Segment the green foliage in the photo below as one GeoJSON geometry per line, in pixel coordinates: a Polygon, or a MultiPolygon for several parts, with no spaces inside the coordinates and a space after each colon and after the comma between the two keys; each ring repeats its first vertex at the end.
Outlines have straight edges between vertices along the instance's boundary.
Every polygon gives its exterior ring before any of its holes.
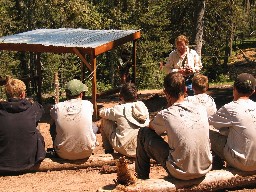
{"type": "MultiPolygon", "coordinates": [[[[188,36],[190,40],[190,44],[193,44],[195,31],[196,11],[198,0],[176,0],[172,1],[166,0],[142,0],[138,1],[132,0],[115,0],[111,1],[107,0],[39,0],[23,0],[19,1],[7,0],[0,0],[0,35],[3,36],[40,28],[77,28],[100,29],[140,29],[142,37],[137,43],[137,61],[136,82],[139,89],[162,88],[162,83],[164,75],[159,69],[159,62],[166,58],[173,48],[174,39],[180,34],[184,34],[188,36]]],[[[204,25],[202,57],[204,66],[203,73],[207,75],[212,82],[228,80],[227,69],[223,64],[225,59],[228,41],[232,33],[235,35],[242,32],[246,37],[255,29],[256,23],[256,7],[243,4],[246,1],[234,0],[223,1],[215,0],[206,1],[206,8],[204,18],[204,25]]],[[[97,80],[98,92],[119,86],[121,82],[120,74],[126,64],[132,63],[131,58],[132,43],[128,43],[97,57],[97,80]]],[[[79,58],[71,54],[56,54],[42,53],[41,58],[43,77],[43,93],[52,93],[54,88],[53,79],[55,72],[58,72],[60,80],[60,86],[64,87],[66,82],[73,78],[80,78],[81,74],[81,62],[79,58]]],[[[0,53],[0,76],[10,75],[17,77],[30,76],[34,66],[35,59],[35,55],[31,53],[17,53],[2,51],[0,53]]],[[[84,82],[91,86],[92,73],[86,70],[84,82]]]]}

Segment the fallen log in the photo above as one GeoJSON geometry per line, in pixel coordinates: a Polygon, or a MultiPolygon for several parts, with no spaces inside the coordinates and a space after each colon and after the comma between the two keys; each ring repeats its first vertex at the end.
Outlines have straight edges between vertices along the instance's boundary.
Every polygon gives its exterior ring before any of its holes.
{"type": "Polygon", "coordinates": [[[40,172],[51,171],[68,170],[81,169],[101,167],[106,164],[111,165],[115,165],[116,161],[116,159],[114,159],[112,155],[108,154],[101,154],[99,155],[93,155],[91,156],[87,159],[71,161],[70,160],[66,160],[59,158],[47,158],[43,160],[40,164],[33,167],[26,171],[27,172],[40,172]]]}
{"type": "MultiPolygon", "coordinates": [[[[182,192],[189,191],[214,191],[222,189],[229,189],[237,187],[256,186],[256,172],[245,172],[241,171],[231,168],[226,168],[228,169],[216,170],[210,171],[205,177],[197,179],[186,181],[176,179],[172,178],[157,179],[139,180],[133,185],[128,186],[118,185],[113,189],[110,190],[113,191],[139,192],[140,191],[147,192],[172,191],[178,191],[182,192]]],[[[106,192],[110,189],[104,189],[104,187],[100,189],[99,188],[98,192],[106,192]]]]}

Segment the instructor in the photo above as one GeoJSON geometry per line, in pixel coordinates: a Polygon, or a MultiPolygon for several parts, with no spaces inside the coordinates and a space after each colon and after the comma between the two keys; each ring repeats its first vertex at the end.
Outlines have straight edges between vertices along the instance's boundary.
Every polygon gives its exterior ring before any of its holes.
{"type": "Polygon", "coordinates": [[[193,95],[192,84],[192,77],[201,70],[202,66],[201,60],[200,57],[195,50],[191,49],[188,47],[189,43],[188,39],[185,35],[180,35],[175,39],[175,43],[176,49],[172,51],[169,55],[169,57],[167,57],[166,62],[160,62],[160,69],[163,69],[166,73],[177,72],[181,73],[184,77],[186,81],[186,83],[188,95],[193,95]]]}

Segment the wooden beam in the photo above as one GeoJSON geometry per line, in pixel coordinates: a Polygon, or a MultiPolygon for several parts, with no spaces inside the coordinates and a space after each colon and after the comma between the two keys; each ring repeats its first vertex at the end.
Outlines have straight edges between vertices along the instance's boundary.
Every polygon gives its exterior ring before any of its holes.
{"type": "Polygon", "coordinates": [[[86,59],[83,55],[78,49],[79,48],[73,48],[73,49],[75,53],[82,61],[87,67],[90,71],[91,73],[92,71],[93,70],[91,65],[88,63],[86,59]]]}
{"type": "Polygon", "coordinates": [[[37,72],[36,75],[38,76],[37,87],[38,85],[37,94],[38,102],[41,103],[42,103],[42,72],[41,68],[40,55],[42,54],[38,53],[36,55],[36,68],[37,72]]]}
{"type": "Polygon", "coordinates": [[[136,83],[136,67],[137,63],[136,60],[136,40],[133,41],[132,54],[132,64],[133,62],[132,69],[132,81],[135,85],[136,83]]]}
{"type": "Polygon", "coordinates": [[[96,98],[97,100],[97,95],[96,97],[97,91],[97,86],[96,71],[96,56],[92,54],[91,55],[91,63],[93,67],[93,71],[92,86],[92,101],[94,109],[94,113],[93,118],[94,120],[98,120],[98,116],[97,103],[96,98]]]}
{"type": "Polygon", "coordinates": [[[39,44],[41,45],[33,44],[28,44],[22,43],[24,44],[6,43],[0,43],[0,50],[14,51],[31,52],[40,53],[44,52],[53,53],[73,53],[73,48],[71,47],[50,46],[46,46],[39,44]]]}
{"type": "Polygon", "coordinates": [[[94,49],[94,53],[96,56],[108,51],[118,46],[134,40],[139,39],[141,35],[139,30],[138,32],[137,30],[137,32],[132,34],[116,40],[100,46],[94,49]]]}

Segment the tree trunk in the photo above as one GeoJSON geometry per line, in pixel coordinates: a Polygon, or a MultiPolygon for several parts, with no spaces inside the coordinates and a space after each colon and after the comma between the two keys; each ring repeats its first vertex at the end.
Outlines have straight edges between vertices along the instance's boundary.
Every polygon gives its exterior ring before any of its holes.
{"type": "Polygon", "coordinates": [[[230,16],[228,20],[230,24],[230,29],[229,27],[226,39],[226,48],[225,53],[224,66],[227,66],[229,57],[232,56],[233,46],[234,30],[234,4],[235,6],[234,0],[230,0],[230,6],[229,10],[230,16]]]}
{"type": "Polygon", "coordinates": [[[197,16],[195,24],[196,28],[195,34],[195,38],[194,42],[196,45],[195,49],[197,53],[201,56],[201,52],[203,43],[203,21],[205,9],[205,0],[201,0],[197,1],[198,5],[197,4],[196,14],[197,16]]]}

